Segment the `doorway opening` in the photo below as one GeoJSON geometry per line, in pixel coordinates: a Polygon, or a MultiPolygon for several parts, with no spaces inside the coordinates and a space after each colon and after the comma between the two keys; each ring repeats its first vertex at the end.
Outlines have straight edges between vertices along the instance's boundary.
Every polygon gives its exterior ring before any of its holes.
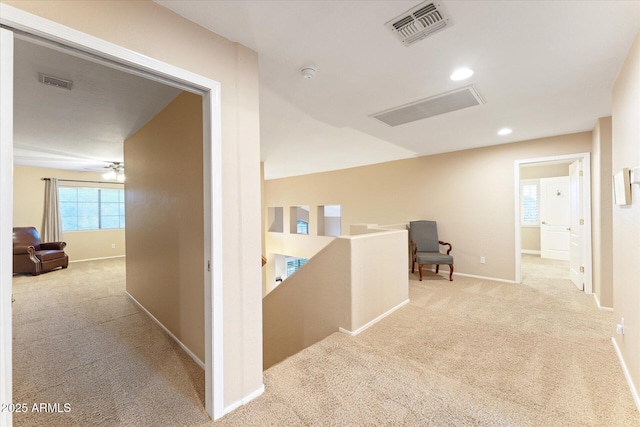
{"type": "Polygon", "coordinates": [[[569,279],[578,289],[587,293],[592,293],[590,190],[590,153],[579,153],[578,154],[518,160],[514,165],[515,181],[515,237],[516,283],[523,283],[523,276],[541,274],[553,272],[558,278],[569,279]]]}
{"type": "MultiPolygon", "coordinates": [[[[0,369],[3,381],[0,391],[0,401],[12,402],[12,320],[11,297],[12,279],[10,234],[12,229],[13,189],[13,54],[14,38],[19,37],[34,38],[41,42],[95,62],[160,81],[202,96],[203,142],[202,154],[203,162],[204,235],[205,241],[202,253],[202,268],[204,272],[205,384],[205,409],[212,418],[218,418],[224,414],[222,372],[222,307],[221,303],[222,277],[220,273],[222,264],[221,179],[220,84],[214,81],[162,62],[147,57],[30,14],[25,14],[6,5],[0,5],[2,9],[0,23],[2,62],[0,69],[0,97],[2,130],[0,134],[0,197],[3,208],[0,214],[0,262],[2,266],[0,277],[0,369]]],[[[2,413],[0,420],[11,424],[11,414],[2,413]]]]}

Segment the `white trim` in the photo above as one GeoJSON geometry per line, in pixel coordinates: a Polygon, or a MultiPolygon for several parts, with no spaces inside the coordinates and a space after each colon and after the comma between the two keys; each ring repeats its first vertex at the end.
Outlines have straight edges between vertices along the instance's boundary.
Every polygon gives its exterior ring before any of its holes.
{"type": "Polygon", "coordinates": [[[223,415],[231,412],[239,407],[244,405],[248,403],[263,394],[265,390],[265,387],[263,383],[258,389],[246,396],[242,399],[231,404],[224,409],[224,413],[223,415]]]}
{"type": "Polygon", "coordinates": [[[88,259],[84,259],[69,261],[70,264],[75,263],[85,262],[89,261],[93,261],[109,259],[120,258],[124,258],[127,256],[125,255],[119,255],[115,256],[105,257],[92,258],[88,259]]]}
{"type": "MultiPolygon", "coordinates": [[[[0,212],[0,357],[0,404],[12,403],[12,308],[11,304],[12,296],[12,242],[13,212],[13,33],[0,27],[0,204],[2,208],[0,212]]],[[[0,426],[10,426],[12,422],[12,413],[8,411],[0,411],[0,426]]]]}
{"type": "MultiPolygon", "coordinates": [[[[516,282],[512,280],[503,279],[492,277],[476,275],[464,273],[456,272],[454,270],[453,276],[460,276],[480,279],[485,280],[501,282],[515,284],[516,282]]],[[[435,272],[435,268],[431,268],[433,269],[428,270],[439,275],[443,274],[443,272],[445,276],[440,276],[445,278],[448,272],[445,270],[438,273],[435,272]]]]}
{"type": "Polygon", "coordinates": [[[520,216],[520,166],[529,165],[537,163],[546,163],[577,160],[582,160],[583,174],[583,214],[584,218],[583,261],[585,269],[583,277],[584,281],[584,292],[587,294],[593,294],[592,271],[592,244],[591,221],[591,179],[590,156],[589,152],[579,153],[527,159],[514,160],[514,182],[515,194],[514,201],[515,223],[515,283],[521,283],[521,257],[517,255],[522,251],[520,216]]]}
{"type": "Polygon", "coordinates": [[[601,306],[599,298],[597,294],[595,293],[592,294],[596,302],[597,307],[600,309],[600,310],[613,312],[614,311],[613,308],[601,306]]]}
{"type": "Polygon", "coordinates": [[[166,327],[138,301],[132,296],[129,292],[125,291],[125,294],[145,313],[169,335],[199,366],[205,370],[205,364],[184,344],[166,327]]]}
{"type": "Polygon", "coordinates": [[[456,276],[460,276],[474,278],[485,280],[500,282],[515,284],[516,282],[512,280],[503,279],[485,276],[454,272],[453,275],[456,276]]]}
{"type": "Polygon", "coordinates": [[[614,336],[611,339],[619,361],[628,384],[634,401],[638,410],[640,411],[640,396],[638,393],[637,389],[634,384],[631,376],[627,367],[620,349],[614,336]]]}
{"type": "MultiPolygon", "coordinates": [[[[224,229],[222,223],[222,164],[220,83],[178,67],[145,56],[125,48],[10,6],[0,2],[0,24],[71,48],[76,50],[75,54],[87,54],[88,59],[153,75],[157,78],[187,86],[197,93],[201,91],[203,98],[203,153],[212,152],[210,157],[205,155],[203,161],[204,175],[213,181],[204,187],[206,192],[210,188],[210,194],[205,196],[205,216],[211,220],[205,227],[205,270],[207,261],[211,259],[211,271],[205,271],[205,341],[206,346],[205,353],[205,410],[215,420],[224,415],[224,362],[222,318],[222,273],[224,229]],[[207,260],[208,253],[213,255],[207,260]]],[[[0,149],[9,153],[8,162],[4,154],[2,162],[10,163],[9,167],[2,167],[0,194],[12,200],[12,139],[10,145],[3,139],[0,149]],[[8,181],[3,176],[9,176],[8,181]]],[[[0,221],[2,241],[8,243],[6,236],[10,229],[12,209],[4,209],[11,206],[11,202],[5,204],[4,199],[0,221]]],[[[11,334],[8,338],[3,335],[0,341],[0,353],[11,355],[11,334]]],[[[3,330],[10,330],[11,313],[2,311],[3,330]]],[[[1,263],[7,263],[11,256],[0,249],[1,263]]],[[[11,392],[12,383],[4,384],[2,390],[11,392]]],[[[13,105],[13,95],[6,109],[12,113],[13,105]]],[[[0,281],[11,270],[3,267],[0,281]]],[[[4,58],[8,49],[3,49],[3,65],[8,66],[4,58]]],[[[8,133],[8,127],[3,123],[3,135],[8,133]]],[[[3,95],[13,93],[3,87],[3,95]]],[[[7,370],[11,369],[11,361],[9,357],[7,370]]],[[[0,303],[5,304],[6,295],[2,294],[3,299],[0,303]]],[[[1,282],[4,288],[9,286],[1,282]]]]}
{"type": "Polygon", "coordinates": [[[540,255],[541,253],[541,251],[539,250],[534,250],[522,249],[521,252],[521,254],[527,254],[536,255],[540,255]]]}
{"type": "Polygon", "coordinates": [[[350,331],[339,326],[339,332],[341,332],[351,336],[355,336],[372,326],[374,324],[386,317],[397,310],[410,302],[407,298],[406,300],[397,305],[386,312],[380,315],[363,326],[354,331],[350,331]]]}
{"type": "Polygon", "coordinates": [[[222,238],[224,234],[222,212],[222,144],[220,131],[221,127],[221,105],[219,84],[217,89],[203,95],[203,116],[212,118],[204,122],[203,137],[205,141],[210,140],[210,144],[203,144],[204,167],[203,174],[204,183],[203,188],[204,193],[203,204],[205,208],[204,222],[205,244],[204,250],[205,282],[205,325],[211,325],[209,330],[205,332],[205,361],[207,365],[207,369],[212,375],[205,375],[205,396],[213,396],[205,402],[207,412],[216,420],[226,414],[224,407],[224,362],[222,350],[223,338],[223,261],[222,238]],[[207,272],[207,265],[212,266],[207,272]]]}

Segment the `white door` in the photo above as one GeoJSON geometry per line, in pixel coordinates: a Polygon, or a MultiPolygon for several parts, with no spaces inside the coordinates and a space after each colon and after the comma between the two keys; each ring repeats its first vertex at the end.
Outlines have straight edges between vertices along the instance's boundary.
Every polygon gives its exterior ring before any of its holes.
{"type": "Polygon", "coordinates": [[[541,220],[540,233],[541,257],[545,258],[569,261],[570,255],[570,238],[569,234],[570,224],[570,181],[569,177],[557,177],[555,178],[544,178],[540,180],[540,216],[541,220]]]}
{"type": "Polygon", "coordinates": [[[582,259],[584,227],[583,220],[582,204],[583,190],[581,160],[573,162],[570,166],[570,220],[570,276],[571,280],[579,290],[584,290],[584,284],[582,268],[582,259]]]}

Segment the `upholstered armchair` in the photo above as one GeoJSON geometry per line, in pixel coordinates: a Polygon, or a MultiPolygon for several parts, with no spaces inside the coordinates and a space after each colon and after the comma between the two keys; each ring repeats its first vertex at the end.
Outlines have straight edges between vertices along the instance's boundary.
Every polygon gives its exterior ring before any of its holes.
{"type": "Polygon", "coordinates": [[[422,265],[436,265],[436,273],[439,273],[439,264],[449,265],[450,269],[449,280],[452,281],[452,275],[454,271],[454,262],[453,258],[450,254],[453,246],[449,243],[438,240],[437,225],[436,221],[426,221],[414,221],[410,222],[410,233],[412,261],[412,273],[414,273],[416,262],[418,265],[419,277],[422,282],[422,265]],[[440,253],[440,245],[449,246],[446,254],[440,253]]]}
{"type": "Polygon", "coordinates": [[[33,275],[38,275],[43,272],[49,271],[59,267],[67,268],[68,264],[68,257],[64,251],[66,244],[65,242],[58,242],[42,243],[38,231],[33,227],[13,227],[13,273],[30,273],[33,275]]]}

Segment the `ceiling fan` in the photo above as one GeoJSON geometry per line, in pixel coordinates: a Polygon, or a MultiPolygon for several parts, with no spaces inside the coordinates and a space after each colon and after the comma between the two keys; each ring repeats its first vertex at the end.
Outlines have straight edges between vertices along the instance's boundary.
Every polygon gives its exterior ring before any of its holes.
{"type": "Polygon", "coordinates": [[[124,167],[124,163],[120,162],[112,162],[104,168],[108,170],[101,176],[107,180],[116,180],[119,182],[124,182],[125,180],[124,167]]]}

